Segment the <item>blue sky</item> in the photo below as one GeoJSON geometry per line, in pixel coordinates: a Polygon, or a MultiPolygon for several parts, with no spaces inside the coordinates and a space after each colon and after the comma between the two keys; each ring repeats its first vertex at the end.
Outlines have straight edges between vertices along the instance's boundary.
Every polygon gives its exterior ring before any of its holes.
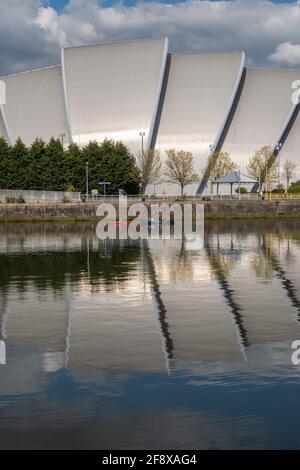
{"type": "MultiPolygon", "coordinates": [[[[60,11],[69,3],[69,0],[45,0],[45,3],[47,3],[57,10],[60,11]]],[[[112,5],[118,3],[119,0],[102,0],[102,2],[98,2],[103,4],[103,6],[108,5],[112,5]]],[[[170,3],[174,4],[185,0],[156,0],[162,3],[170,3]]],[[[295,0],[270,0],[274,3],[295,3],[295,0]]],[[[135,0],[123,0],[124,5],[133,5],[137,3],[137,1],[135,0]]],[[[143,1],[148,1],[150,2],[152,0],[145,0],[143,1]]],[[[216,0],[210,0],[213,1],[218,1],[216,0]]]]}

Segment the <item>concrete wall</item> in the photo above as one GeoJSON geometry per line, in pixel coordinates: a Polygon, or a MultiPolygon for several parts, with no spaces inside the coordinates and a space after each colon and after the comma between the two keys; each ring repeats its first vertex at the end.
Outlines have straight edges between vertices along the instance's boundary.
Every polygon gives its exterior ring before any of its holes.
{"type": "MultiPolygon", "coordinates": [[[[231,218],[268,217],[300,217],[300,201],[237,201],[210,201],[204,202],[205,208],[205,216],[208,218],[218,218],[227,217],[231,218]]],[[[4,219],[9,219],[28,220],[33,219],[70,218],[81,219],[96,218],[96,212],[99,202],[97,203],[66,203],[22,204],[0,204],[0,221],[4,219]]],[[[115,206],[118,207],[116,201],[115,206]]],[[[150,203],[146,203],[149,207],[150,203]]]]}

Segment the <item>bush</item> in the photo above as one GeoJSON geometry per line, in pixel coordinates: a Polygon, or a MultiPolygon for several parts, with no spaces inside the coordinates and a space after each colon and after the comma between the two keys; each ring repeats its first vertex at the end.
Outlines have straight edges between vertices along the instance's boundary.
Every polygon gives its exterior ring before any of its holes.
{"type": "Polygon", "coordinates": [[[275,188],[277,189],[273,189],[272,192],[275,194],[283,194],[285,193],[285,189],[283,188],[275,188]]]}
{"type": "Polygon", "coordinates": [[[23,196],[21,195],[15,197],[13,196],[11,197],[7,196],[6,199],[6,203],[11,204],[22,204],[26,202],[23,196]]]}
{"type": "MultiPolygon", "coordinates": [[[[241,194],[245,194],[247,193],[247,189],[244,187],[240,187],[240,192],[241,194]]],[[[235,191],[238,195],[239,193],[239,189],[238,187],[235,191]]]]}
{"type": "Polygon", "coordinates": [[[73,192],[75,192],[75,188],[73,184],[69,183],[67,186],[66,191],[70,193],[73,192]]]}
{"type": "Polygon", "coordinates": [[[62,201],[64,203],[70,203],[70,199],[65,195],[64,194],[62,201]]]}
{"type": "Polygon", "coordinates": [[[300,192],[300,183],[297,182],[297,183],[291,185],[288,190],[288,193],[295,194],[299,194],[300,192]]]}

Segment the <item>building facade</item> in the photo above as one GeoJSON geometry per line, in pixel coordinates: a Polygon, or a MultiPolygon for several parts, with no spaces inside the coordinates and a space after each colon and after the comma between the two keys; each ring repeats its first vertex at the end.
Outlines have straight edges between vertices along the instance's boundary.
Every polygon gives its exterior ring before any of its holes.
{"type": "MultiPolygon", "coordinates": [[[[244,174],[247,170],[248,162],[255,151],[266,145],[271,146],[282,166],[287,159],[297,164],[300,153],[300,105],[295,96],[300,88],[300,70],[258,69],[246,67],[246,57],[243,52],[215,53],[170,54],[168,38],[109,44],[100,44],[66,48],[62,50],[61,65],[13,75],[0,78],[6,84],[6,104],[0,105],[0,135],[13,144],[19,136],[28,146],[38,137],[48,141],[51,137],[62,138],[65,145],[75,142],[82,147],[92,140],[100,142],[106,138],[123,141],[135,155],[151,148],[158,149],[163,161],[166,157],[165,151],[171,148],[193,152],[195,171],[199,174],[200,182],[186,187],[186,194],[204,193],[209,177],[208,158],[221,151],[227,151],[244,174]]],[[[165,183],[149,185],[148,192],[178,194],[179,187],[165,183]]]]}

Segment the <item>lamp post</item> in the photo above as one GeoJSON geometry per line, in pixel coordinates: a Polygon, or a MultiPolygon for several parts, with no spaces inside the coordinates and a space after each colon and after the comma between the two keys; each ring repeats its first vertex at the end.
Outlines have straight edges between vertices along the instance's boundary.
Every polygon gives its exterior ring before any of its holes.
{"type": "Polygon", "coordinates": [[[59,139],[60,137],[62,147],[64,147],[64,139],[66,135],[67,134],[63,133],[59,135],[59,139]]]}
{"type": "Polygon", "coordinates": [[[142,132],[139,133],[140,137],[141,137],[142,145],[142,156],[144,153],[144,138],[146,134],[143,130],[142,132]]]}
{"type": "Polygon", "coordinates": [[[97,183],[102,186],[103,186],[104,190],[104,197],[106,197],[106,186],[111,185],[111,182],[105,181],[97,183]]]}
{"type": "Polygon", "coordinates": [[[280,181],[281,177],[280,172],[280,151],[281,149],[283,144],[281,142],[276,145],[276,149],[278,161],[278,183],[280,186],[280,181]]]}
{"type": "Polygon", "coordinates": [[[88,201],[89,197],[89,163],[87,160],[86,165],[86,198],[88,201]]]}

